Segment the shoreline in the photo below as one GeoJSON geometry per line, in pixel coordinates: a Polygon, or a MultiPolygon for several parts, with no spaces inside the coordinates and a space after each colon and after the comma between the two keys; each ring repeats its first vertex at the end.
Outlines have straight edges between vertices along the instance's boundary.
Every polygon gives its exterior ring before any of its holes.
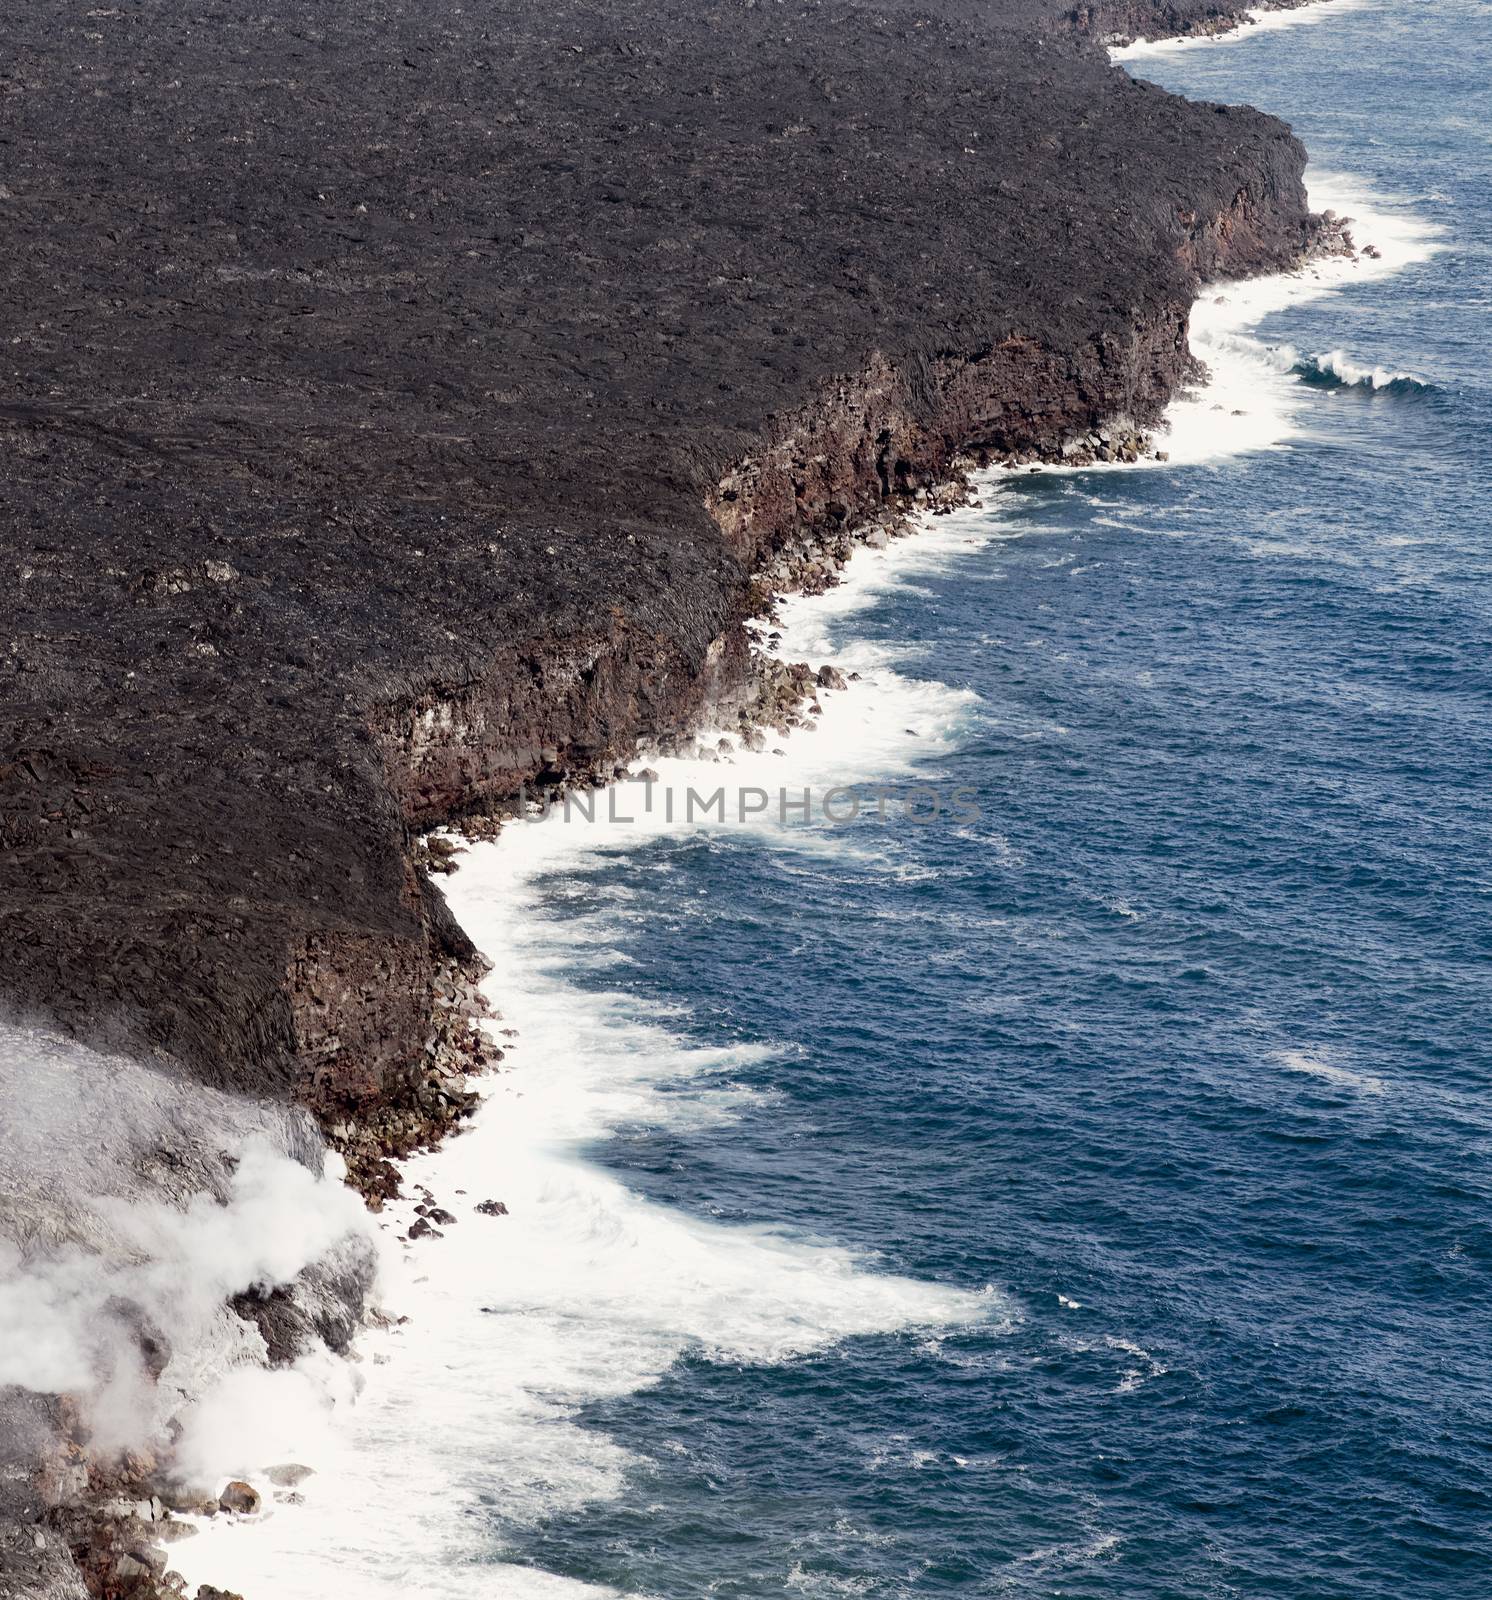
{"type": "MultiPolygon", "coordinates": [[[[409,826],[420,834],[414,859],[427,874],[447,871],[441,829],[493,832],[513,811],[513,797],[528,785],[557,794],[603,787],[633,766],[694,747],[702,730],[745,747],[804,726],[818,686],[801,667],[755,647],[769,629],[777,595],[826,588],[863,543],[903,536],[912,518],[951,511],[966,499],[972,474],[992,468],[1044,470],[1139,464],[1159,449],[1152,432],[1196,377],[1195,357],[1185,346],[1193,305],[1177,303],[1148,311],[1124,336],[1085,353],[1086,369],[1075,373],[1057,355],[1019,334],[975,356],[945,357],[900,368],[873,352],[861,373],[833,381],[805,405],[770,419],[751,452],[729,465],[706,496],[705,510],[748,575],[722,630],[708,638],[702,668],[679,690],[662,733],[625,724],[597,748],[564,725],[571,709],[541,719],[531,762],[496,776],[471,738],[500,721],[502,686],[484,679],[449,695],[427,692],[375,724],[384,764],[409,826]]],[[[361,1102],[339,1098],[335,1068],[318,1069],[304,1101],[375,1210],[397,1187],[392,1165],[459,1126],[472,1105],[465,1074],[501,1059],[501,1046],[471,1045],[482,1009],[474,995],[487,966],[445,912],[433,933],[441,953],[433,1056],[420,1081],[404,1082],[361,1102]]],[[[1256,175],[1212,215],[1187,214],[1179,256],[1204,284],[1215,270],[1219,286],[1253,281],[1258,264],[1293,273],[1352,249],[1339,224],[1306,209],[1298,225],[1287,216],[1294,196],[1275,192],[1272,172],[1255,193],[1256,175]]],[[[300,986],[328,1028],[346,1005],[344,974],[320,983],[314,958],[300,986]]]]}
{"type": "MultiPolygon", "coordinates": [[[[1177,470],[1204,464],[1206,460],[1286,445],[1291,428],[1289,398],[1293,392],[1306,405],[1310,396],[1288,369],[1268,366],[1269,347],[1254,340],[1252,349],[1221,344],[1222,361],[1237,361],[1237,368],[1219,374],[1197,395],[1181,396],[1171,412],[1190,410],[1198,452],[1176,451],[1170,463],[1109,464],[1074,467],[1047,466],[1044,471],[1096,472],[1138,470],[1177,470]],[[1219,401],[1261,394],[1259,387],[1272,371],[1275,387],[1262,392],[1287,403],[1254,419],[1273,434],[1266,442],[1246,428],[1231,434],[1226,443],[1207,452],[1200,443],[1209,432],[1215,437],[1214,407],[1219,401]]],[[[1379,245],[1380,256],[1309,264],[1292,272],[1220,286],[1231,303],[1219,308],[1210,334],[1235,339],[1276,309],[1334,293],[1362,278],[1391,275],[1432,248],[1426,231],[1409,220],[1369,211],[1363,241],[1379,245]]],[[[914,574],[922,560],[954,559],[970,532],[960,528],[958,515],[943,521],[924,511],[910,537],[887,547],[857,545],[845,570],[845,582],[809,595],[786,596],[786,606],[792,612],[783,649],[807,656],[811,665],[847,666],[841,649],[825,657],[807,649],[816,612],[819,616],[818,632],[826,632],[843,613],[843,602],[872,604],[878,584],[897,582],[896,572],[914,574]],[[921,541],[931,538],[941,548],[935,551],[921,541]]],[[[455,1193],[464,1187],[463,1208],[477,1198],[470,1174],[490,1167],[483,1155],[484,1125],[480,1111],[475,1126],[445,1148],[417,1157],[409,1168],[411,1180],[434,1196],[434,1203],[456,1209],[455,1193]]],[[[476,841],[466,865],[480,881],[510,877],[502,852],[523,851],[522,841],[529,830],[566,826],[557,818],[549,824],[519,823],[495,841],[476,841]]],[[[263,1530],[219,1524],[190,1558],[197,1571],[233,1572],[230,1556],[238,1542],[262,1537],[263,1530]]],[[[677,755],[659,762],[661,780],[683,783],[703,777],[713,784],[730,770],[677,755]]],[[[541,1577],[525,1569],[503,1567],[504,1576],[520,1587],[533,1581],[535,1593],[572,1594],[598,1600],[615,1592],[553,1579],[552,1592],[541,1577]]],[[[512,1104],[506,1072],[485,1086],[484,1101],[502,1145],[515,1137],[498,1119],[512,1104]]],[[[548,1058],[540,1041],[529,1041],[522,1030],[512,1048],[513,1071],[544,1074],[548,1058]],[[524,1066],[525,1052],[535,1049],[541,1059],[524,1066]]],[[[412,1338],[452,1311],[440,1301],[418,1310],[418,1286],[411,1286],[412,1338]]],[[[560,852],[586,852],[622,842],[623,833],[582,830],[560,852]]],[[[504,893],[484,921],[490,929],[511,928],[520,907],[504,893]]],[[[812,764],[811,748],[827,735],[796,731],[785,766],[796,771],[800,754],[812,764]]],[[[856,695],[870,692],[852,687],[847,694],[829,696],[823,717],[830,740],[835,712],[851,713],[856,695]]],[[[975,479],[975,487],[999,495],[1002,484],[1022,475],[1018,469],[998,469],[975,479]]],[[[276,1518],[302,1517],[314,1530],[318,1509],[313,1491],[304,1510],[285,1510],[276,1518]]],[[[472,1241],[473,1230],[489,1225],[463,1212],[454,1238],[472,1241]]],[[[285,1580],[280,1557],[260,1546],[261,1580],[273,1569],[285,1580]]],[[[400,1361],[422,1364],[406,1345],[391,1357],[389,1379],[397,1384],[400,1361]]],[[[445,1241],[421,1240],[414,1248],[412,1260],[419,1265],[422,1251],[458,1248],[449,1237],[445,1241]]],[[[416,1199],[392,1205],[390,1220],[414,1221],[416,1199]]],[[[1316,195],[1345,204],[1339,184],[1317,182],[1316,195]]],[[[489,981],[492,999],[501,1006],[503,974],[495,972],[489,981]]],[[[523,1226],[521,1209],[490,1225],[501,1228],[523,1226]]],[[[306,1575],[305,1589],[288,1588],[290,1596],[316,1593],[314,1576],[306,1575]]],[[[467,924],[481,942],[481,917],[470,916],[467,924]]],[[[587,1492],[606,1493],[605,1470],[587,1492]]],[[[1197,308],[1216,306],[1216,297],[1203,292],[1197,308]]],[[[531,863],[517,874],[525,883],[534,869],[531,863]]],[[[743,783],[758,775],[754,768],[739,776],[743,783]]],[[[452,898],[459,908],[464,896],[458,889],[452,898]]],[[[614,1461],[612,1468],[621,1473],[625,1463],[614,1461]]],[[[256,1574],[253,1561],[241,1570],[256,1574]]],[[[1352,202],[1360,217],[1366,208],[1352,202]]],[[[770,756],[761,765],[770,772],[770,756]]],[[[493,1194],[505,1192],[500,1182],[493,1194]]]]}
{"type": "Polygon", "coordinates": [[[1199,48],[1242,42],[1261,33],[1269,33],[1326,20],[1329,15],[1360,9],[1372,0],[1275,0],[1271,3],[1244,8],[1237,17],[1214,26],[1199,24],[1193,32],[1152,38],[1145,36],[1115,42],[1108,47],[1111,59],[1122,64],[1158,56],[1169,56],[1199,48]]]}

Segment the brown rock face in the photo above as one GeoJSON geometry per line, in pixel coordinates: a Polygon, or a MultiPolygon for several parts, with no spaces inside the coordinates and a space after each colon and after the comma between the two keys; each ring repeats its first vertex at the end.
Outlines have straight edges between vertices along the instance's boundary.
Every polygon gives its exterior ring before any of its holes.
{"type": "Polygon", "coordinates": [[[235,1480],[227,1484],[220,1494],[218,1502],[220,1509],[225,1512],[249,1515],[257,1513],[261,1505],[261,1497],[252,1486],[244,1482],[235,1480]]]}

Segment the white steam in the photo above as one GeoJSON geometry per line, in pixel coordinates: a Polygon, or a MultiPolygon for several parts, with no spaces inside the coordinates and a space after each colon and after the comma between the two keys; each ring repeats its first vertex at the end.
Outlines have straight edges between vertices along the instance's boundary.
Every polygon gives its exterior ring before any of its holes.
{"type": "Polygon", "coordinates": [[[96,1198],[92,1208],[115,1244],[107,1255],[75,1243],[29,1257],[12,1241],[0,1239],[0,1386],[74,1395],[82,1402],[96,1448],[107,1451],[149,1444],[168,1417],[182,1413],[193,1472],[210,1476],[218,1452],[207,1435],[214,1434],[236,1452],[224,1412],[234,1408],[247,1418],[273,1413],[269,1385],[304,1404],[305,1374],[237,1371],[264,1358],[262,1338],[224,1305],[236,1293],[285,1285],[330,1252],[367,1235],[369,1222],[357,1197],[342,1185],[318,1176],[256,1136],[242,1146],[225,1203],[199,1192],[182,1209],[163,1202],[96,1198]],[[228,1394],[236,1391],[245,1403],[233,1408],[228,1394]],[[203,1421],[216,1417],[220,1426],[204,1430],[203,1421]]]}
{"type": "Polygon", "coordinates": [[[0,1023],[0,1117],[8,1131],[0,1155],[0,1388],[73,1397],[98,1455],[159,1447],[174,1422],[177,1470],[196,1483],[233,1469],[247,1442],[275,1426],[275,1417],[312,1417],[336,1391],[336,1362],[267,1372],[264,1338],[226,1303],[235,1295],[290,1285],[312,1264],[355,1279],[368,1277],[373,1229],[359,1199],[330,1173],[317,1173],[319,1141],[297,1115],[198,1088],[122,1058],[106,1056],[37,1031],[0,1023]]]}

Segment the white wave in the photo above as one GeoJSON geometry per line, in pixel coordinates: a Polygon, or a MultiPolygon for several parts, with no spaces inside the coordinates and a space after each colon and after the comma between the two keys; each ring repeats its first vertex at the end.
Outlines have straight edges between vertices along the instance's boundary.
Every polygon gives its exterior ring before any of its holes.
{"type": "Polygon", "coordinates": [[[1114,1336],[1106,1336],[1104,1342],[1108,1348],[1144,1363],[1144,1367],[1129,1367],[1123,1372],[1114,1392],[1120,1394],[1134,1393],[1154,1378],[1167,1375],[1169,1369],[1141,1347],[1133,1342],[1114,1336]]]}
{"type": "Polygon", "coordinates": [[[812,1596],[837,1597],[866,1595],[872,1592],[872,1580],[811,1571],[805,1568],[800,1560],[793,1564],[786,1578],[787,1588],[792,1592],[812,1596]]]}
{"type": "Polygon", "coordinates": [[[1071,1564],[1095,1561],[1122,1546],[1122,1536],[1095,1532],[1092,1536],[1076,1542],[1039,1547],[1016,1558],[1018,1565],[1059,1565],[1065,1568],[1071,1564]]]}
{"type": "MultiPolygon", "coordinates": [[[[593,982],[628,925],[648,917],[625,896],[606,896],[589,915],[554,910],[553,885],[583,874],[601,855],[744,825],[795,849],[822,833],[766,814],[741,823],[667,815],[660,796],[718,784],[819,785],[914,774],[952,744],[973,697],[896,674],[885,650],[844,638],[843,626],[874,601],[1000,535],[995,522],[967,514],[928,520],[922,537],[856,553],[839,588],[781,605],[781,653],[862,673],[852,692],[825,694],[818,724],[783,740],[784,754],[737,752],[731,763],[657,761],[651,809],[636,804],[645,785],[616,785],[619,804],[587,822],[558,810],[505,828],[500,841],[471,847],[447,889],[456,916],[496,964],[487,986],[517,1038],[470,1131],[407,1165],[407,1187],[427,1186],[459,1222],[407,1251],[404,1281],[389,1301],[410,1323],[359,1340],[366,1386],[318,1449],[299,1506],[267,1501],[268,1515],[240,1523],[217,1518],[172,1554],[185,1578],[294,1600],[337,1596],[601,1596],[609,1592],[504,1562],[504,1539],[517,1529],[620,1495],[640,1462],[602,1432],[576,1423],[576,1407],[652,1385],[683,1355],[735,1364],[780,1363],[854,1337],[956,1326],[1005,1316],[1000,1298],[891,1274],[851,1249],[765,1225],[732,1226],[689,1215],[636,1194],[588,1154],[616,1131],[637,1126],[688,1129],[754,1108],[756,1092],[736,1080],[772,1053],[769,1046],[700,1046],[681,1035],[679,1011],[577,984],[577,950],[593,982]],[[484,1218],[472,1208],[489,1197],[504,1202],[508,1215],[484,1218]]],[[[415,1218],[410,1200],[388,1207],[389,1228],[405,1229],[415,1218]]]]}
{"type": "Polygon", "coordinates": [[[1344,387],[1383,389],[1399,384],[1427,390],[1431,384],[1414,374],[1380,366],[1368,366],[1356,361],[1343,347],[1323,352],[1305,352],[1293,344],[1285,343],[1277,345],[1259,345],[1278,372],[1302,377],[1328,379],[1344,387]]]}
{"type": "Polygon", "coordinates": [[[1112,61],[1123,62],[1179,54],[1252,40],[1257,37],[1329,19],[1346,11],[1360,9],[1368,0],[1311,0],[1313,2],[1284,9],[1257,8],[1246,11],[1239,25],[1217,34],[1188,35],[1152,40],[1141,40],[1111,49],[1109,53],[1112,61]]]}
{"type": "MultiPolygon", "coordinates": [[[[1205,287],[1191,311],[1190,346],[1209,371],[1206,385],[1176,401],[1168,411],[1163,444],[1176,464],[1203,464],[1245,452],[1285,448],[1316,401],[1297,371],[1301,358],[1293,348],[1262,342],[1253,331],[1272,314],[1390,276],[1432,256],[1442,246],[1438,231],[1396,202],[1336,175],[1309,171],[1308,187],[1311,206],[1350,218],[1357,255],[1315,261],[1296,271],[1205,287]]],[[[1342,362],[1335,370],[1345,382],[1349,373],[1371,374],[1376,369],[1358,368],[1339,351],[1316,359],[1342,362]]]]}
{"type": "Polygon", "coordinates": [[[1398,386],[1406,386],[1418,389],[1428,388],[1426,381],[1408,372],[1392,370],[1381,365],[1367,366],[1356,361],[1343,349],[1304,354],[1289,345],[1280,347],[1280,357],[1289,363],[1289,370],[1306,377],[1321,377],[1334,380],[1342,386],[1382,390],[1398,386]]]}
{"type": "Polygon", "coordinates": [[[1385,1081],[1380,1077],[1355,1071],[1332,1062],[1320,1055],[1298,1050],[1280,1052],[1276,1059],[1289,1071],[1314,1077],[1339,1087],[1351,1089],[1360,1093],[1376,1096],[1384,1094],[1386,1089],[1385,1081]]]}

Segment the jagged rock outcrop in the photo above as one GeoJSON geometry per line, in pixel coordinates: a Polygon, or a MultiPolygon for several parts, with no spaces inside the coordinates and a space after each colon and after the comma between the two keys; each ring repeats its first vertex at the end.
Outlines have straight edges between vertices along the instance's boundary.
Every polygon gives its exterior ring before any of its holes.
{"type": "Polygon", "coordinates": [[[1079,0],[1056,13],[1061,23],[1080,35],[1107,43],[1129,43],[1138,39],[1160,39],[1222,33],[1249,22],[1248,12],[1294,9],[1309,0],[1258,0],[1258,4],[1241,5],[1232,0],[1079,0]]]}

